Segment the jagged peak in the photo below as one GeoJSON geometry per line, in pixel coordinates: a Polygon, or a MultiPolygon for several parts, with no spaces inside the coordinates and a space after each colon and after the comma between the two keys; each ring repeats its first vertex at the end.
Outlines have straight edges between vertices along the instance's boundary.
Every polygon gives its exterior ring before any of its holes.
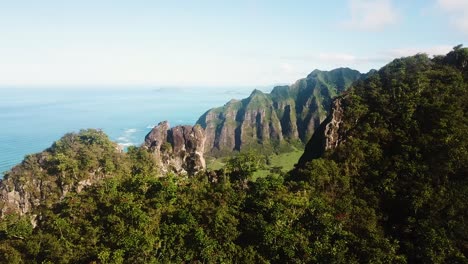
{"type": "Polygon", "coordinates": [[[234,99],[229,100],[225,105],[225,106],[238,103],[239,102],[241,101],[237,99],[232,98],[234,99]]]}
{"type": "Polygon", "coordinates": [[[159,122],[157,126],[159,127],[160,126],[165,126],[170,127],[170,125],[168,121],[166,120],[159,122]]]}
{"type": "Polygon", "coordinates": [[[308,76],[312,75],[316,75],[323,72],[323,71],[318,69],[314,69],[308,76]]]}
{"type": "Polygon", "coordinates": [[[271,93],[273,94],[276,93],[281,93],[289,90],[289,85],[282,85],[280,86],[276,86],[272,89],[271,93]]]}
{"type": "Polygon", "coordinates": [[[365,74],[368,75],[378,72],[376,69],[372,69],[370,70],[365,74]]]}
{"type": "Polygon", "coordinates": [[[250,97],[257,95],[264,95],[266,94],[261,91],[262,90],[255,89],[254,89],[250,95],[250,97]]]}
{"type": "Polygon", "coordinates": [[[334,74],[340,72],[348,72],[353,73],[360,74],[360,72],[354,69],[352,69],[348,67],[342,67],[334,69],[333,69],[329,71],[325,71],[316,69],[311,72],[307,77],[307,78],[311,78],[316,77],[321,74],[328,74],[326,73],[334,74]]]}

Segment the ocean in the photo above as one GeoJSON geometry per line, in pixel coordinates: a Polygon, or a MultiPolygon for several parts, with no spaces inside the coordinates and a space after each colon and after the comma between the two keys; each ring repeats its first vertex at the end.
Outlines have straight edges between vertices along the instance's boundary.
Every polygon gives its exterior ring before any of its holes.
{"type": "Polygon", "coordinates": [[[165,88],[141,87],[136,88],[124,87],[68,87],[58,88],[30,87],[0,87],[0,177],[15,165],[21,162],[25,155],[39,152],[51,146],[53,142],[68,132],[76,132],[81,129],[92,128],[102,129],[111,139],[124,147],[143,144],[144,137],[154,125],[167,119],[172,126],[184,124],[193,125],[202,114],[211,108],[224,105],[228,101],[233,98],[241,99],[249,95],[254,87],[232,87],[219,89],[198,87],[186,88],[169,87],[165,88]]]}

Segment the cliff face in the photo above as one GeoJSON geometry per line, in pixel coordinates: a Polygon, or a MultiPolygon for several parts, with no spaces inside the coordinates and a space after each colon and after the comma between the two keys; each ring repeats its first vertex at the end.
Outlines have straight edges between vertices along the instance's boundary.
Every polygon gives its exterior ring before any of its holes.
{"type": "Polygon", "coordinates": [[[301,141],[306,144],[320,124],[328,115],[332,102],[332,98],[342,93],[355,81],[364,76],[357,71],[346,68],[342,68],[329,71],[314,71],[305,78],[298,81],[292,85],[275,87],[269,95],[255,89],[248,98],[241,100],[231,100],[222,107],[211,109],[199,118],[197,123],[205,129],[206,137],[205,152],[212,155],[216,155],[257,145],[274,147],[283,142],[301,141]]]}
{"type": "Polygon", "coordinates": [[[330,114],[326,119],[320,126],[316,131],[306,146],[304,153],[299,160],[298,164],[304,164],[311,160],[316,159],[322,156],[325,152],[325,151],[334,149],[340,145],[344,140],[344,134],[342,130],[343,121],[344,109],[342,104],[344,97],[339,97],[334,100],[331,107],[330,114]]]}
{"type": "MultiPolygon", "coordinates": [[[[60,180],[50,176],[46,178],[35,178],[36,175],[24,175],[20,167],[14,167],[5,179],[0,182],[0,199],[1,215],[11,212],[15,212],[22,215],[30,212],[39,206],[44,204],[48,206],[63,199],[69,191],[79,192],[85,187],[93,184],[103,179],[106,176],[93,172],[87,178],[79,181],[68,183],[61,182],[60,180]],[[25,178],[29,176],[33,176],[26,181],[25,178]]],[[[42,154],[38,154],[39,164],[41,164],[42,154]]]]}
{"type": "Polygon", "coordinates": [[[155,156],[162,172],[166,172],[170,171],[178,173],[186,173],[190,175],[194,175],[199,171],[205,169],[206,165],[204,160],[203,153],[205,146],[205,132],[201,126],[177,126],[171,129],[168,122],[165,121],[160,123],[156,126],[146,135],[145,140],[144,147],[150,150],[155,156]]]}
{"type": "Polygon", "coordinates": [[[40,153],[26,156],[22,163],[11,169],[0,182],[0,208],[2,216],[10,212],[16,212],[22,214],[34,211],[38,206],[50,206],[64,198],[68,192],[80,192],[83,188],[111,175],[121,162],[121,154],[115,143],[111,142],[102,131],[94,130],[84,130],[77,134],[71,133],[66,135],[54,143],[52,147],[40,153]]]}
{"type": "MultiPolygon", "coordinates": [[[[49,189],[59,189],[57,185],[54,181],[43,181],[45,179],[33,177],[26,182],[24,178],[20,176],[22,175],[20,165],[14,167],[5,177],[0,184],[0,191],[2,214],[3,215],[10,212],[17,212],[21,214],[24,214],[30,211],[35,207],[39,205],[41,200],[44,200],[45,196],[49,194],[48,192],[42,193],[43,186],[49,189]]],[[[29,156],[27,160],[36,162],[40,165],[43,165],[45,160],[42,154],[38,154],[33,156],[29,156]]],[[[64,196],[63,190],[58,196],[64,196]]]]}

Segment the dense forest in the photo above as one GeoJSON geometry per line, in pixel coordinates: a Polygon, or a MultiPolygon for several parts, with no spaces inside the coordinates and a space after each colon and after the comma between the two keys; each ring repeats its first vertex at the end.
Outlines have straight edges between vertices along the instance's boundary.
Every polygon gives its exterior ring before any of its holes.
{"type": "Polygon", "coordinates": [[[31,155],[5,175],[4,186],[19,186],[36,202],[26,203],[30,211],[18,212],[0,204],[2,215],[0,222],[0,263],[468,263],[468,138],[468,48],[456,47],[447,55],[430,58],[424,54],[397,59],[363,79],[356,81],[347,92],[338,97],[344,110],[338,131],[339,139],[335,147],[323,149],[321,130],[316,131],[295,169],[287,173],[273,171],[267,176],[254,179],[251,175],[265,164],[264,156],[248,151],[232,156],[220,170],[202,172],[190,177],[168,173],[161,178],[153,155],[143,147],[131,147],[122,154],[103,132],[90,129],[66,135],[44,152],[31,155]]]}

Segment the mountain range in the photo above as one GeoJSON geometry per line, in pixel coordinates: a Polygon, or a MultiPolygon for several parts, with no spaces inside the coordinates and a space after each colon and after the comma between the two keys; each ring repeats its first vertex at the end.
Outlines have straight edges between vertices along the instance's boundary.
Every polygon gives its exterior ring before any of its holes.
{"type": "Polygon", "coordinates": [[[210,109],[199,118],[196,124],[204,128],[206,137],[205,148],[205,154],[217,156],[250,148],[274,149],[284,144],[289,144],[295,142],[307,143],[314,131],[327,116],[331,105],[332,99],[343,92],[355,81],[366,76],[353,69],[345,68],[340,68],[329,71],[323,71],[315,70],[306,77],[297,81],[293,84],[288,86],[277,86],[268,94],[255,89],[249,97],[241,100],[232,100],[221,107],[210,109]]]}

